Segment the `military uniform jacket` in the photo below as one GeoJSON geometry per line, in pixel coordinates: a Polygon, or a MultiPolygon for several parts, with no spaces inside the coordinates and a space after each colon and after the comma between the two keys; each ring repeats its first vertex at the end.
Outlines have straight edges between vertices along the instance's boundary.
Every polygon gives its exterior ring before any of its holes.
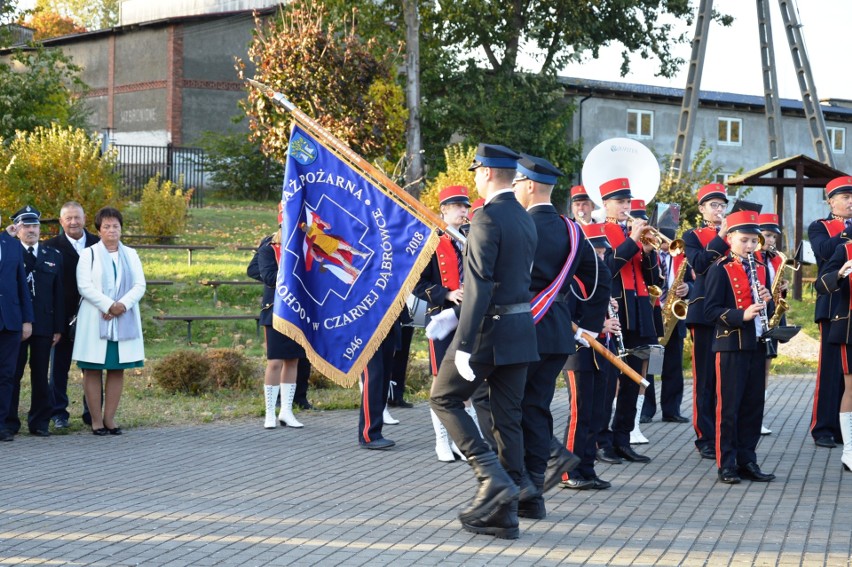
{"type": "MultiPolygon", "coordinates": [[[[707,272],[705,284],[706,296],[704,303],[704,315],[707,321],[715,321],[715,330],[712,348],[713,352],[753,350],[757,347],[756,319],[744,321],[744,310],[754,303],[752,290],[744,268],[740,261],[729,255],[715,263],[707,272]]],[[[755,260],[759,282],[769,289],[770,283],[766,266],[755,260]]],[[[770,300],[766,307],[767,322],[773,312],[773,304],[770,300]]]]}
{"type": "Polygon", "coordinates": [[[535,225],[527,212],[518,202],[509,190],[497,195],[474,215],[464,254],[465,295],[453,344],[456,349],[471,354],[471,361],[495,365],[506,365],[538,361],[538,350],[531,312],[506,315],[491,315],[495,307],[529,303],[531,282],[530,270],[533,263],[537,241],[535,225]]]}
{"type": "MultiPolygon", "coordinates": [[[[809,225],[808,232],[808,237],[816,259],[819,273],[823,273],[823,268],[836,250],[852,238],[852,230],[847,229],[843,220],[828,217],[828,218],[816,220],[809,225]]],[[[814,316],[816,322],[830,320],[835,309],[833,302],[837,299],[833,293],[823,293],[818,290],[814,316]]]]}
{"type": "MultiPolygon", "coordinates": [[[[687,267],[685,271],[683,282],[690,288],[686,297],[680,298],[688,303],[690,296],[695,285],[695,278],[693,274],[693,270],[689,267],[685,254],[680,254],[675,256],[670,256],[665,271],[661,271],[665,284],[664,289],[671,291],[669,286],[673,283],[678,271],[683,263],[687,261],[687,267]]],[[[681,338],[685,338],[686,334],[686,320],[677,322],[675,330],[681,338]]],[[[667,296],[662,296],[659,301],[661,308],[664,306],[667,296]]],[[[660,329],[663,329],[662,314],[661,310],[660,329]]],[[[662,331],[659,335],[662,336],[662,331]]]]}
{"type": "Polygon", "coordinates": [[[619,306],[618,315],[624,332],[628,331],[636,334],[640,337],[656,340],[657,333],[654,321],[653,309],[647,289],[651,285],[661,285],[662,281],[656,252],[645,254],[640,246],[631,238],[625,236],[620,224],[606,222],[606,233],[612,249],[607,251],[605,260],[612,274],[612,297],[616,299],[619,306]]]}
{"type": "Polygon", "coordinates": [[[24,322],[32,323],[34,318],[32,300],[26,285],[26,275],[23,260],[23,249],[19,241],[11,236],[4,230],[0,230],[0,329],[12,332],[21,332],[24,322]]]}
{"type": "Polygon", "coordinates": [[[421,275],[420,279],[413,291],[414,295],[428,304],[426,313],[428,318],[447,308],[456,308],[458,313],[459,306],[447,300],[447,295],[452,291],[459,289],[461,283],[461,279],[458,268],[458,258],[454,243],[449,235],[445,233],[441,236],[435,253],[421,275]]]}
{"type": "Polygon", "coordinates": [[[712,321],[704,318],[705,283],[705,276],[712,265],[729,251],[729,245],[726,239],[718,236],[718,231],[713,227],[702,227],[686,231],[683,236],[686,258],[693,271],[695,280],[687,300],[689,305],[686,322],[687,326],[713,326],[712,321]]]}
{"type": "Polygon", "coordinates": [[[272,244],[272,235],[263,239],[259,245],[256,252],[247,269],[247,275],[253,279],[260,281],[264,284],[259,324],[267,326],[273,325],[273,308],[278,269],[278,259],[275,249],[272,244]]]}
{"type": "MultiPolygon", "coordinates": [[[[572,316],[569,300],[571,285],[575,275],[587,290],[591,293],[597,278],[597,287],[593,296],[584,306],[584,319],[580,327],[597,333],[602,327],[610,297],[611,275],[603,261],[599,260],[580,229],[579,250],[559,292],[559,296],[536,326],[538,350],[542,354],[570,354],[575,352],[575,342],[571,326],[572,316]]],[[[531,291],[533,298],[556,279],[563,267],[568,255],[570,242],[565,221],[551,204],[535,206],[528,211],[537,229],[538,241],[531,276],[531,291]]]]}
{"type": "Polygon", "coordinates": [[[852,242],[848,242],[836,250],[829,260],[824,264],[815,283],[815,287],[818,293],[833,296],[832,305],[833,310],[831,314],[828,341],[835,344],[852,344],[852,302],[848,277],[839,278],[839,271],[841,267],[847,260],[852,259],[852,242]]]}
{"type": "MultiPolygon", "coordinates": [[[[32,280],[26,283],[32,298],[34,315],[32,336],[51,337],[55,334],[65,333],[65,312],[63,304],[62,257],[58,250],[42,244],[38,246],[36,260],[32,275],[32,280]],[[35,295],[31,295],[34,289],[35,295]]],[[[26,255],[26,249],[22,247],[26,255]]]]}
{"type": "MultiPolygon", "coordinates": [[[[591,348],[577,345],[575,352],[567,358],[565,369],[580,372],[592,372],[612,366],[608,360],[591,348]]],[[[572,282],[572,292],[569,299],[569,307],[572,313],[573,321],[580,327],[590,331],[589,327],[585,326],[588,303],[580,301],[577,296],[584,298],[588,297],[588,292],[576,276],[572,282]]],[[[616,353],[615,339],[608,334],[599,333],[597,339],[602,344],[608,348],[611,352],[616,353]]]]}
{"type": "MultiPolygon", "coordinates": [[[[80,301],[80,297],[77,285],[76,269],[79,258],[79,254],[65,235],[61,234],[43,242],[44,244],[59,251],[62,257],[62,273],[63,301],[66,323],[76,316],[80,301]]],[[[89,247],[98,242],[98,237],[84,230],[85,247],[89,247]]]]}

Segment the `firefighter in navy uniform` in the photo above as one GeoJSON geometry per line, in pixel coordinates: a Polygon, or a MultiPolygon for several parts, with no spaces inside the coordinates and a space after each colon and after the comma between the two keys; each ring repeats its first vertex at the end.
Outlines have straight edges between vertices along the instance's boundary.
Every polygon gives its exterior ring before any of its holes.
{"type": "Polygon", "coordinates": [[[543,493],[553,487],[579,463],[579,459],[564,448],[564,444],[553,436],[553,419],[550,409],[558,377],[569,355],[575,352],[574,338],[570,332],[572,319],[569,301],[571,281],[576,277],[592,295],[584,306],[585,317],[582,326],[596,336],[602,327],[610,296],[610,273],[602,261],[597,261],[593,247],[588,245],[580,225],[560,215],[551,202],[552,189],[563,173],[545,159],[524,154],[519,161],[513,185],[517,199],[527,210],[536,226],[538,241],[532,270],[531,289],[538,348],[539,360],[528,365],[523,401],[523,434],[526,470],[536,490],[522,492],[519,503],[519,516],[543,520],[546,514],[543,493]]]}
{"type": "MultiPolygon", "coordinates": [[[[579,465],[562,478],[562,487],[576,490],[607,489],[612,484],[598,477],[594,468],[598,436],[605,431],[611,448],[611,435],[608,430],[617,374],[616,368],[602,356],[590,348],[581,345],[568,358],[566,365],[568,387],[571,398],[571,411],[566,429],[565,444],[566,448],[577,455],[581,460],[579,465]]],[[[579,328],[588,328],[586,303],[578,299],[587,297],[591,290],[576,279],[572,283],[572,291],[569,302],[573,318],[579,328]]],[[[583,231],[588,241],[594,248],[600,259],[600,265],[604,267],[604,255],[609,246],[603,224],[593,224],[583,225],[583,231]]],[[[618,316],[614,314],[606,319],[599,339],[611,352],[616,353],[615,342],[612,333],[620,331],[618,316]]]]}
{"type": "MultiPolygon", "coordinates": [[[[458,315],[463,297],[463,246],[445,232],[441,236],[434,255],[426,268],[413,292],[415,296],[428,303],[426,314],[427,323],[436,315],[447,309],[454,309],[458,315]]],[[[439,191],[439,205],[443,220],[458,230],[469,221],[467,217],[470,207],[468,188],[463,186],[449,186],[439,191]]],[[[453,462],[456,458],[446,430],[433,410],[430,410],[436,437],[436,453],[440,462],[453,462]]],[[[436,376],[455,333],[451,332],[442,339],[429,339],[429,350],[431,373],[436,376]]],[[[476,420],[476,412],[467,401],[464,406],[472,419],[476,420]]]]}
{"type": "MultiPolygon", "coordinates": [[[[641,219],[632,219],[632,226],[626,225],[632,197],[628,178],[616,178],[601,185],[600,192],[607,215],[605,230],[612,249],[606,255],[606,260],[612,274],[612,294],[618,303],[618,312],[625,347],[629,349],[656,343],[657,334],[653,318],[653,311],[647,286],[661,284],[657,254],[649,245],[641,243],[640,239],[647,230],[647,223],[641,219]]],[[[615,413],[612,426],[613,438],[613,453],[625,461],[645,463],[650,461],[649,457],[637,453],[630,447],[630,433],[635,427],[639,385],[621,373],[618,379],[618,392],[615,413]]],[[[627,364],[643,377],[646,373],[647,362],[631,355],[626,358],[627,364]]]]}
{"type": "Polygon", "coordinates": [[[464,271],[465,291],[456,334],[432,386],[430,403],[452,438],[467,458],[479,482],[479,489],[471,505],[459,515],[463,528],[469,531],[513,539],[519,537],[517,507],[524,462],[521,407],[528,364],[539,359],[530,304],[530,268],[533,263],[538,237],[533,221],[516,199],[511,187],[519,154],[503,146],[479,144],[471,169],[475,172],[476,187],[487,202],[474,217],[465,249],[464,271]],[[491,410],[500,459],[491,450],[464,409],[464,403],[485,379],[489,385],[491,410]]]}
{"type": "Polygon", "coordinates": [[[713,332],[713,323],[704,317],[705,277],[711,265],[729,251],[724,213],[728,201],[725,186],[717,183],[702,186],[696,195],[704,225],[684,232],[685,255],[696,279],[689,297],[689,304],[686,323],[692,338],[693,400],[693,426],[696,433],[695,445],[702,458],[716,459],[715,421],[716,390],[714,360],[712,352],[713,332]]]}
{"type": "MultiPolygon", "coordinates": [[[[829,324],[837,297],[837,292],[825,293],[817,290],[817,295],[814,318],[820,329],[820,350],[815,389],[810,432],[817,446],[831,448],[843,442],[838,419],[840,399],[844,391],[839,347],[828,340],[829,324]]],[[[825,265],[839,247],[852,238],[852,176],[843,176],[831,180],[826,187],[826,198],[831,212],[827,218],[814,221],[808,228],[808,237],[815,256],[819,272],[822,273],[825,265]]]]}
{"type": "Polygon", "coordinates": [[[757,212],[740,211],[727,216],[727,228],[731,251],[707,270],[705,285],[704,317],[709,321],[715,321],[712,346],[716,375],[717,388],[716,413],[719,419],[716,424],[716,457],[719,481],[726,484],[738,484],[743,478],[758,482],[768,482],[775,478],[774,474],[764,473],[757,464],[756,447],[759,441],[764,405],[764,378],[766,359],[766,345],[760,338],[772,313],[768,274],[765,265],[749,257],[756,251],[760,235],[757,212]]]}

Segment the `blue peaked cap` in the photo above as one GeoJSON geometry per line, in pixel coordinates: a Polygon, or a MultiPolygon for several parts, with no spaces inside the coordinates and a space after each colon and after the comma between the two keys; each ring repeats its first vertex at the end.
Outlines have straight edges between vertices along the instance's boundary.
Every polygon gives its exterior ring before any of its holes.
{"type": "Polygon", "coordinates": [[[557,168],[546,159],[526,154],[521,154],[521,158],[517,163],[516,181],[527,179],[546,185],[556,185],[559,176],[560,177],[565,175],[557,168]]]}
{"type": "Polygon", "coordinates": [[[507,147],[501,145],[479,144],[477,148],[475,158],[468,170],[471,171],[479,167],[486,167],[506,169],[515,169],[517,162],[521,155],[507,147]]]}

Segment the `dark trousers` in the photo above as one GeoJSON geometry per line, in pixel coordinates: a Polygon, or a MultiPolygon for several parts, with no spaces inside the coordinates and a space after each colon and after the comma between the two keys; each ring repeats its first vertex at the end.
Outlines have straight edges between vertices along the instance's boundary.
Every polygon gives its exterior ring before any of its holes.
{"type": "Polygon", "coordinates": [[[309,380],[311,372],[311,364],[307,358],[300,358],[298,363],[296,387],[294,397],[294,402],[308,403],[307,394],[309,384],[309,380]]]}
{"type": "MultiPolygon", "coordinates": [[[[471,402],[475,410],[483,438],[493,451],[497,451],[497,442],[495,438],[494,422],[491,412],[489,386],[487,382],[483,382],[474,392],[471,398],[471,402]]],[[[446,363],[453,364],[455,363],[451,360],[446,363]]]]}
{"type": "Polygon", "coordinates": [[[540,360],[529,363],[522,403],[522,425],[525,455],[524,457],[526,469],[530,472],[544,474],[550,454],[551,441],[553,437],[553,419],[550,408],[553,400],[557,379],[567,359],[568,354],[540,354],[540,360]]]}
{"type": "Polygon", "coordinates": [[[359,420],[359,444],[368,443],[382,438],[383,413],[387,400],[390,377],[390,372],[386,371],[392,363],[397,341],[396,335],[392,331],[385,339],[368,363],[361,377],[363,387],[359,420]]]}
{"type": "Polygon", "coordinates": [[[601,366],[600,372],[604,378],[604,386],[602,414],[599,422],[595,423],[597,447],[599,449],[611,449],[613,445],[613,434],[610,425],[613,415],[613,402],[615,398],[618,381],[620,374],[616,368],[608,363],[606,363],[601,366]]]}
{"type": "Polygon", "coordinates": [[[73,341],[63,335],[59,342],[54,346],[53,353],[52,364],[50,374],[50,387],[52,396],[53,412],[52,417],[60,418],[66,420],[70,418],[68,410],[69,400],[67,392],[67,385],[72,362],[73,341]]]}
{"type": "Polygon", "coordinates": [[[456,333],[453,330],[448,336],[443,339],[433,339],[429,340],[430,358],[430,366],[432,375],[436,376],[447,351],[449,348],[456,333]]]}
{"type": "MultiPolygon", "coordinates": [[[[618,390],[615,414],[612,425],[613,445],[619,447],[628,447],[630,443],[630,433],[635,425],[636,411],[636,405],[639,392],[639,385],[624,374],[618,374],[618,390]]],[[[645,345],[655,341],[641,338],[636,332],[629,331],[622,333],[626,348],[633,348],[641,345],[645,345]]],[[[640,375],[644,375],[642,369],[645,362],[634,355],[628,355],[624,361],[640,375]]]]}
{"type": "Polygon", "coordinates": [[[11,402],[14,388],[17,360],[21,343],[21,331],[10,331],[3,328],[0,332],[0,428],[5,428],[5,424],[9,415],[11,402]]]}
{"type": "Polygon", "coordinates": [[[51,392],[48,379],[49,363],[52,344],[52,337],[32,336],[28,339],[20,343],[17,355],[17,361],[13,386],[9,407],[5,422],[5,429],[16,434],[20,429],[21,423],[18,417],[20,390],[20,384],[29,358],[31,385],[31,395],[30,408],[28,414],[28,425],[29,431],[48,429],[53,410],[51,399],[51,392]]]}
{"type": "Polygon", "coordinates": [[[401,349],[396,351],[393,357],[390,387],[389,398],[395,401],[399,401],[404,400],[406,376],[410,352],[410,347],[415,327],[404,325],[401,328],[401,349]]]}
{"type": "Polygon", "coordinates": [[[470,364],[476,377],[473,381],[468,381],[460,376],[454,364],[455,348],[450,348],[437,376],[433,381],[430,400],[431,406],[455,443],[467,458],[481,456],[491,450],[464,409],[464,401],[470,398],[486,379],[490,395],[491,414],[494,424],[496,445],[501,464],[516,482],[520,480],[524,459],[524,444],[521,424],[522,418],[521,401],[523,397],[528,363],[497,366],[474,362],[470,364]]]}
{"type": "MultiPolygon", "coordinates": [[[[660,407],[663,418],[681,416],[680,410],[683,399],[684,382],[683,365],[683,358],[684,338],[680,336],[676,328],[665,348],[662,370],[660,378],[660,407]]],[[[646,402],[648,398],[646,389],[646,402]]]]}
{"type": "MultiPolygon", "coordinates": [[[[716,382],[715,359],[712,347],[714,327],[696,325],[690,328],[693,343],[692,350],[693,385],[693,424],[696,435],[695,446],[699,449],[706,447],[714,448],[716,444],[715,436],[716,432],[716,382]]],[[[765,376],[765,369],[760,375],[765,376]]]]}
{"type": "Polygon", "coordinates": [[[721,469],[744,465],[756,461],[756,447],[759,441],[764,405],[764,386],[766,351],[764,343],[758,343],[757,349],[753,350],[715,353],[717,392],[717,412],[719,416],[716,433],[717,442],[716,447],[717,466],[721,469]]]}
{"type": "MultiPolygon", "coordinates": [[[[568,387],[570,395],[570,415],[566,430],[566,448],[580,458],[581,462],[571,474],[571,478],[593,479],[596,475],[594,468],[596,452],[596,438],[601,427],[605,428],[604,419],[611,414],[604,408],[607,388],[607,373],[588,371],[568,371],[568,387]]],[[[612,400],[608,401],[611,409],[612,400]]]]}
{"type": "Polygon", "coordinates": [[[832,437],[837,441],[842,442],[839,421],[839,414],[840,400],[844,391],[844,382],[839,345],[828,342],[828,333],[829,327],[827,321],[820,321],[820,348],[810,430],[813,439],[818,439],[822,437],[832,437]]]}

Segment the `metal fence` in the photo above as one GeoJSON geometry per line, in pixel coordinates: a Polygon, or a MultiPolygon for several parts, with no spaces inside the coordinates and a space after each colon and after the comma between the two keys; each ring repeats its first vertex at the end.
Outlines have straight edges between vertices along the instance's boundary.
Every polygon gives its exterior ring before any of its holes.
{"type": "Polygon", "coordinates": [[[194,188],[191,206],[199,207],[203,206],[204,180],[204,151],[200,148],[191,147],[119,145],[114,145],[118,153],[118,169],[123,181],[123,196],[137,201],[141,199],[142,191],[149,180],[159,174],[161,179],[179,183],[185,188],[194,188]]]}

